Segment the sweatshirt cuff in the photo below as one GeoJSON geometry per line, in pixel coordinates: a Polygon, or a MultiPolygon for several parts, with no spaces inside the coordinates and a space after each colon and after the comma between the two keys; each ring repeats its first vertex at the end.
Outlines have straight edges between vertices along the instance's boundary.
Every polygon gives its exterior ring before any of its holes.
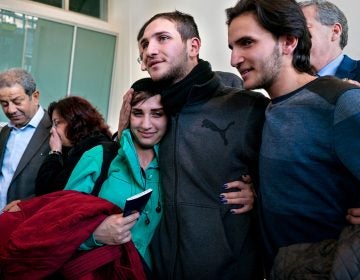
{"type": "Polygon", "coordinates": [[[91,235],[85,242],[80,245],[80,250],[90,250],[94,248],[95,247],[103,246],[104,244],[95,240],[94,234],[91,234],[91,235]]]}

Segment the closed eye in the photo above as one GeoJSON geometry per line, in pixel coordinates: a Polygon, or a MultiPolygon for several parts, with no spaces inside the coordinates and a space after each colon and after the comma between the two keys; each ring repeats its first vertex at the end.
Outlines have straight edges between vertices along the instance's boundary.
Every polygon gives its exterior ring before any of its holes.
{"type": "Polygon", "coordinates": [[[156,118],[160,118],[164,116],[165,114],[163,110],[155,110],[157,111],[152,111],[152,116],[156,118]]]}
{"type": "Polygon", "coordinates": [[[133,110],[131,113],[132,115],[136,117],[140,117],[143,116],[143,112],[140,110],[133,110]]]}

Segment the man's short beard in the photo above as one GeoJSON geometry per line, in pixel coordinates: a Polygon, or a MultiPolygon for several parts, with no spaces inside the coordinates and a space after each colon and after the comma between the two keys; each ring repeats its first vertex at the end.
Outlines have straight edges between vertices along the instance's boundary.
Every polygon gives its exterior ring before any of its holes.
{"type": "Polygon", "coordinates": [[[279,46],[278,42],[274,48],[272,55],[268,58],[271,58],[263,65],[265,70],[265,71],[269,71],[263,75],[256,88],[258,88],[269,89],[277,78],[279,74],[281,65],[282,63],[282,57],[280,53],[279,46]]]}
{"type": "Polygon", "coordinates": [[[185,78],[188,73],[186,66],[189,60],[187,51],[185,46],[184,49],[182,53],[182,57],[177,58],[177,61],[181,61],[181,63],[170,68],[168,72],[162,77],[155,81],[161,82],[163,84],[171,85],[176,83],[184,78],[185,78]]]}

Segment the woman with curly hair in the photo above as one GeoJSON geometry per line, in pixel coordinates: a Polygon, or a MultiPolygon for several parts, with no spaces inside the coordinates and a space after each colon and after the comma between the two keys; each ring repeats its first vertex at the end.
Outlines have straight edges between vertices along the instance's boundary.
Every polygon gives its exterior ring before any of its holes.
{"type": "Polygon", "coordinates": [[[40,168],[37,176],[35,194],[40,195],[59,190],[64,188],[74,168],[84,152],[102,143],[111,141],[111,132],[102,115],[86,99],[76,96],[71,96],[49,104],[48,112],[53,123],[50,133],[51,133],[49,144],[51,150],[45,159],[40,168]]]}

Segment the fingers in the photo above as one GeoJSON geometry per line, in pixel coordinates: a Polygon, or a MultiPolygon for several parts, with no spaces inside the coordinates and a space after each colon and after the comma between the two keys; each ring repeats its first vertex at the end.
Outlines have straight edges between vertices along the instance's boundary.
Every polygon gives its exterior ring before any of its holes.
{"type": "Polygon", "coordinates": [[[342,79],[347,82],[360,87],[360,83],[357,81],[346,78],[342,79]]]}
{"type": "Polygon", "coordinates": [[[118,137],[120,137],[123,130],[124,130],[128,127],[130,115],[131,113],[131,102],[133,95],[134,90],[131,87],[125,94],[123,97],[123,101],[122,106],[120,111],[118,127],[118,137]]]}
{"type": "Polygon", "coordinates": [[[360,208],[350,208],[352,209],[348,209],[348,214],[347,212],[346,219],[350,222],[348,223],[355,224],[360,224],[360,208]]]}
{"type": "Polygon", "coordinates": [[[242,214],[247,212],[251,210],[252,210],[253,206],[253,204],[245,205],[247,204],[243,205],[243,207],[239,208],[232,208],[231,211],[232,214],[242,214]]]}
{"type": "Polygon", "coordinates": [[[116,245],[123,244],[130,241],[132,236],[130,231],[126,231],[122,232],[118,232],[120,233],[118,234],[113,235],[113,243],[108,245],[116,245]]]}
{"type": "Polygon", "coordinates": [[[139,213],[134,213],[124,218],[122,214],[112,215],[106,218],[96,229],[93,234],[94,234],[95,240],[101,243],[109,245],[118,245],[127,242],[131,240],[131,234],[130,230],[134,225],[139,217],[139,213]]]}
{"type": "Polygon", "coordinates": [[[241,180],[230,182],[224,185],[224,188],[228,191],[220,194],[220,199],[221,203],[225,204],[234,205],[234,206],[231,212],[235,214],[239,214],[244,213],[250,211],[253,207],[254,202],[256,194],[255,193],[250,175],[243,175],[241,180]]]}
{"type": "Polygon", "coordinates": [[[51,149],[51,150],[62,151],[62,144],[61,139],[55,127],[52,127],[50,131],[51,135],[49,141],[49,145],[51,149]]]}
{"type": "Polygon", "coordinates": [[[4,212],[14,212],[21,211],[21,210],[18,205],[21,201],[22,200],[15,200],[11,202],[5,206],[2,210],[4,212]]]}

